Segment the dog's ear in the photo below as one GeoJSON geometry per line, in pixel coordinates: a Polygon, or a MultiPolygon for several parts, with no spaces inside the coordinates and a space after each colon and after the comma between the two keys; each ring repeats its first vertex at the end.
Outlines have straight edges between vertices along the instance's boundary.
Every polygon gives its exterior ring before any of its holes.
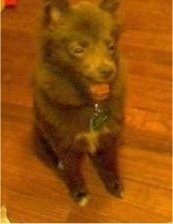
{"type": "Polygon", "coordinates": [[[51,28],[58,24],[60,19],[64,12],[65,13],[70,9],[70,5],[68,0],[45,0],[44,5],[44,11],[43,20],[44,24],[49,26],[51,28]]]}
{"type": "Polygon", "coordinates": [[[120,4],[120,1],[122,0],[101,0],[100,5],[99,3],[100,8],[102,8],[104,10],[108,11],[110,13],[114,13],[118,8],[120,4]]]}

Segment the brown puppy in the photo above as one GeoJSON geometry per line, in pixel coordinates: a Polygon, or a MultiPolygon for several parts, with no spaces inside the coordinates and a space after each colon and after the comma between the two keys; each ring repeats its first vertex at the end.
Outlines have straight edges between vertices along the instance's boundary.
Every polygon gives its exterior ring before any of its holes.
{"type": "Polygon", "coordinates": [[[122,127],[123,119],[123,79],[120,64],[120,54],[118,44],[120,30],[120,26],[116,14],[116,10],[119,4],[119,0],[101,0],[100,4],[96,5],[89,2],[80,1],[78,4],[71,5],[68,0],[50,0],[45,3],[40,34],[41,50],[40,59],[38,71],[34,78],[35,82],[34,89],[35,127],[38,138],[42,144],[42,150],[49,152],[57,165],[57,169],[60,173],[68,187],[73,199],[81,205],[86,204],[88,197],[88,191],[80,169],[81,162],[83,157],[88,154],[93,161],[108,191],[117,197],[121,197],[121,188],[115,160],[115,154],[122,127]]]}

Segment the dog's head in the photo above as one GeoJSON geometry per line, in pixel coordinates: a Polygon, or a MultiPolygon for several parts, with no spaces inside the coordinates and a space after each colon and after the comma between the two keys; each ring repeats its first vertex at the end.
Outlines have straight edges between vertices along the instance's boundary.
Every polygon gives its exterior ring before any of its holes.
{"type": "Polygon", "coordinates": [[[49,64],[52,69],[61,73],[71,79],[83,84],[86,87],[94,94],[95,90],[102,92],[102,95],[106,95],[109,91],[108,84],[114,80],[118,74],[118,39],[120,31],[120,25],[118,20],[115,16],[113,20],[114,13],[119,5],[119,0],[103,0],[98,4],[94,4],[85,1],[81,1],[77,4],[72,4],[67,0],[47,0],[44,10],[43,22],[44,30],[44,53],[45,61],[49,64]]]}

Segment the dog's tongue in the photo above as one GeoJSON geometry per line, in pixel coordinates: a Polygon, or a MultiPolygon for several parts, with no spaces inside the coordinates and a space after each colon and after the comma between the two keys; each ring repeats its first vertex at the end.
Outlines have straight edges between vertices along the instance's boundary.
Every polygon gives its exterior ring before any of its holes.
{"type": "Polygon", "coordinates": [[[93,99],[98,100],[103,100],[107,98],[110,92],[110,86],[108,84],[104,83],[100,84],[92,84],[90,87],[90,91],[93,99]]]}

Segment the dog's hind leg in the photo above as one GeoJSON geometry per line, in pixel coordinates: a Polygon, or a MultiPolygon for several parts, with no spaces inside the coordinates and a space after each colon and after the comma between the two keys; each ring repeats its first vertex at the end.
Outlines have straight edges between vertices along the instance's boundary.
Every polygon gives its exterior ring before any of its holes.
{"type": "Polygon", "coordinates": [[[94,164],[98,171],[98,173],[100,176],[108,192],[115,196],[119,198],[122,198],[122,185],[119,178],[119,174],[117,166],[115,159],[116,159],[116,139],[112,137],[112,136],[108,134],[109,135],[101,136],[100,146],[95,154],[90,154],[90,158],[91,158],[94,164]]]}
{"type": "Polygon", "coordinates": [[[55,168],[56,169],[58,165],[59,161],[57,156],[54,152],[51,146],[42,134],[40,130],[35,126],[33,130],[33,139],[35,152],[39,158],[41,158],[42,161],[46,163],[47,166],[51,168],[55,168]]]}
{"type": "Polygon", "coordinates": [[[82,174],[80,168],[81,168],[81,164],[84,154],[82,153],[75,152],[71,149],[67,149],[69,150],[62,150],[58,155],[60,163],[59,164],[59,169],[60,175],[66,184],[69,189],[71,195],[74,200],[81,206],[85,206],[88,201],[89,197],[88,191],[82,174]]]}

